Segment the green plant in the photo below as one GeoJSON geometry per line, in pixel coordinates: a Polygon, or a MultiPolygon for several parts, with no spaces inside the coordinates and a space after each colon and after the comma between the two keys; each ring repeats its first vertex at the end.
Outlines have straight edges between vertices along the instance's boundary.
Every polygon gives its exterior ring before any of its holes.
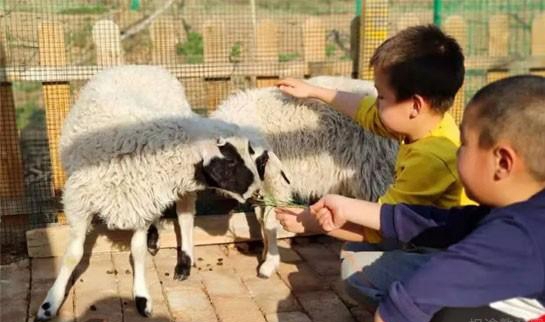
{"type": "Polygon", "coordinates": [[[202,35],[196,32],[189,32],[187,36],[187,40],[182,43],[179,43],[176,47],[176,53],[185,57],[186,62],[191,64],[195,64],[202,63],[204,59],[203,58],[204,53],[203,44],[203,39],[202,35]]]}
{"type": "Polygon", "coordinates": [[[299,58],[299,53],[295,52],[288,52],[284,53],[279,53],[279,57],[278,58],[280,62],[287,62],[295,60],[299,58]]]}
{"type": "Polygon", "coordinates": [[[42,127],[45,123],[45,114],[44,110],[38,108],[36,101],[29,101],[16,109],[16,122],[18,130],[23,130],[29,126],[34,127],[42,127]]]}
{"type": "Polygon", "coordinates": [[[106,12],[110,9],[103,4],[98,3],[96,4],[83,4],[79,6],[70,7],[59,10],[60,15],[61,14],[101,14],[106,12]]]}
{"type": "Polygon", "coordinates": [[[235,42],[231,48],[231,50],[229,56],[229,61],[234,63],[237,62],[241,62],[242,46],[241,42],[235,42]]]}
{"type": "Polygon", "coordinates": [[[327,43],[325,50],[326,52],[326,57],[333,57],[336,53],[336,45],[331,43],[327,43]]]}

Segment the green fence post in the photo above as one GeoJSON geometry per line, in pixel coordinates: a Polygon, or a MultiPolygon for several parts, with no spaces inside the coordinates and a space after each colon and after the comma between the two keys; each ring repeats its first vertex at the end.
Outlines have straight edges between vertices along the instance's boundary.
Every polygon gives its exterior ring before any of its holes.
{"type": "Polygon", "coordinates": [[[362,0],[355,0],[355,4],[356,16],[360,16],[362,11],[362,0]]]}
{"type": "Polygon", "coordinates": [[[435,25],[440,27],[442,22],[441,20],[442,18],[442,0],[434,0],[434,2],[433,21],[435,25]]]}

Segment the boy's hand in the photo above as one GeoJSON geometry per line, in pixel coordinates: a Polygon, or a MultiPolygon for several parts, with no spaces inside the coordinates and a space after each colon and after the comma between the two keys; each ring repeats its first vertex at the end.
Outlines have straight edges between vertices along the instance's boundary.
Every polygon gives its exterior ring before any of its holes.
{"type": "Polygon", "coordinates": [[[327,195],[311,206],[310,207],[311,213],[313,214],[323,230],[329,232],[337,229],[342,227],[347,221],[346,214],[344,209],[347,198],[337,195],[327,195]]]}
{"type": "Polygon", "coordinates": [[[323,232],[320,227],[314,216],[310,212],[309,208],[293,208],[288,207],[284,208],[276,208],[275,211],[277,219],[284,229],[284,230],[295,233],[300,233],[317,232],[321,233],[323,232]]]}
{"type": "Polygon", "coordinates": [[[299,98],[311,98],[315,97],[314,92],[316,87],[311,85],[307,83],[302,80],[291,78],[287,78],[281,80],[276,83],[276,85],[280,91],[286,94],[299,98]]]}

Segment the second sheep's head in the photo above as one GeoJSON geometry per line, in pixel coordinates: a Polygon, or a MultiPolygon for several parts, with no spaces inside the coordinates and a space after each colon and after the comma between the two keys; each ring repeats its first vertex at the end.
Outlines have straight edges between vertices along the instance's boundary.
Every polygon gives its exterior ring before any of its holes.
{"type": "Polygon", "coordinates": [[[253,147],[251,143],[247,138],[235,136],[225,138],[221,137],[216,140],[216,144],[212,146],[208,145],[201,146],[200,152],[201,152],[202,161],[197,165],[196,179],[206,186],[217,190],[241,203],[253,198],[258,198],[265,184],[266,178],[273,173],[282,178],[289,185],[289,181],[282,169],[281,162],[272,151],[264,150],[258,147],[253,147]]]}

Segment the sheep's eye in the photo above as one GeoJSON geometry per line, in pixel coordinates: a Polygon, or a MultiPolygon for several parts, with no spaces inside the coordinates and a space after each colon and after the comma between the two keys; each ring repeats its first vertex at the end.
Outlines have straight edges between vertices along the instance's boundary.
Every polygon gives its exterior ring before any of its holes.
{"type": "Polygon", "coordinates": [[[254,155],[255,153],[255,152],[252,147],[250,143],[248,143],[248,148],[250,155],[254,155]]]}

